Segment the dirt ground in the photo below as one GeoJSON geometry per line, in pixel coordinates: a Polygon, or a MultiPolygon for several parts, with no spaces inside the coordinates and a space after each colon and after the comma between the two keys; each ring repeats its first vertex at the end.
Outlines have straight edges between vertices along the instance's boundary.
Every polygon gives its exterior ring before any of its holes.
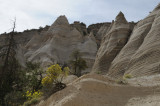
{"type": "MultiPolygon", "coordinates": [[[[128,84],[125,85],[121,84],[117,84],[116,81],[112,80],[105,76],[93,74],[87,74],[89,75],[85,75],[69,84],[68,85],[65,89],[54,94],[49,98],[46,100],[41,101],[38,106],[160,106],[160,98],[159,100],[160,94],[160,88],[158,84],[156,86],[148,83],[148,86],[140,85],[138,84],[141,82],[143,82],[147,83],[143,80],[146,78],[139,78],[139,80],[135,79],[138,83],[133,83],[131,82],[135,82],[134,79],[127,80],[128,84]]],[[[156,78],[152,77],[153,82],[158,77],[156,75],[156,78]]],[[[150,80],[149,78],[148,82],[152,82],[150,80]]]]}

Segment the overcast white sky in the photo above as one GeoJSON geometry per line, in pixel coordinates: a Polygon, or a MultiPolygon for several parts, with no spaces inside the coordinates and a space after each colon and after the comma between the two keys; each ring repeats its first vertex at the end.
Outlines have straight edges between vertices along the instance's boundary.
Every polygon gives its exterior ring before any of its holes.
{"type": "Polygon", "coordinates": [[[74,21],[80,21],[85,23],[88,25],[93,23],[102,22],[110,22],[115,19],[116,15],[121,11],[125,14],[127,20],[130,21],[137,21],[141,19],[142,19],[148,15],[150,11],[152,11],[155,7],[160,1],[158,0],[0,0],[0,33],[12,31],[10,29],[12,26],[12,20],[13,20],[15,16],[17,20],[16,30],[18,31],[22,31],[26,29],[39,28],[39,26],[51,25],[59,15],[66,15],[66,16],[71,24],[74,21]]]}

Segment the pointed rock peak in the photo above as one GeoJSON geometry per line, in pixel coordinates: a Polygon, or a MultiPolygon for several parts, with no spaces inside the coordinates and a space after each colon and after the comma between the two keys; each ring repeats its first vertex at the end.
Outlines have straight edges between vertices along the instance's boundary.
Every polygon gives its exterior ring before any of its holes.
{"type": "Polygon", "coordinates": [[[118,15],[117,14],[115,22],[122,23],[128,23],[123,13],[120,11],[118,15]]]}
{"type": "Polygon", "coordinates": [[[53,25],[69,25],[69,23],[65,15],[62,15],[58,17],[56,21],[55,21],[53,25]]]}
{"type": "Polygon", "coordinates": [[[124,14],[120,11],[118,15],[123,15],[124,17],[124,14]]]}
{"type": "Polygon", "coordinates": [[[160,3],[159,3],[154,10],[160,10],[160,3]]]}

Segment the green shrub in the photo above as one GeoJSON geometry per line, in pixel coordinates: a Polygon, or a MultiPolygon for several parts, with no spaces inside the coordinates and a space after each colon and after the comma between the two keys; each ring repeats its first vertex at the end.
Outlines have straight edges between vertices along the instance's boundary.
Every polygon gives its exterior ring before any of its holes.
{"type": "Polygon", "coordinates": [[[100,71],[95,72],[98,74],[99,74],[103,73],[100,71]]]}
{"type": "Polygon", "coordinates": [[[26,90],[32,90],[33,93],[34,90],[37,91],[42,88],[42,83],[41,85],[43,71],[40,67],[40,63],[37,63],[27,62],[26,65],[27,66],[25,71],[26,73],[25,72],[26,79],[25,83],[26,81],[26,90]]]}
{"type": "Polygon", "coordinates": [[[16,92],[12,92],[6,95],[4,99],[5,99],[5,105],[8,106],[18,106],[22,104],[23,104],[23,102],[27,99],[23,96],[23,92],[17,91],[16,92]]]}
{"type": "Polygon", "coordinates": [[[122,77],[129,79],[133,77],[132,76],[131,74],[126,74],[122,77]]]}
{"type": "Polygon", "coordinates": [[[71,56],[72,60],[69,61],[70,64],[72,68],[72,70],[74,70],[72,73],[77,76],[80,77],[81,75],[81,71],[86,69],[87,67],[88,69],[87,63],[82,57],[80,51],[78,50],[76,50],[72,52],[71,56]]]}

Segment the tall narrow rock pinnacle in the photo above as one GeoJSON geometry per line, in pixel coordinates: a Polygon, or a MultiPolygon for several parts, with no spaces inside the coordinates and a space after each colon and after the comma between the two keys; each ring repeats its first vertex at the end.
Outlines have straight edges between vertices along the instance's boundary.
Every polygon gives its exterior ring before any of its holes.
{"type": "Polygon", "coordinates": [[[117,14],[115,22],[118,23],[128,23],[123,13],[120,11],[118,15],[117,14]]]}
{"type": "Polygon", "coordinates": [[[57,19],[53,24],[54,25],[69,25],[69,23],[65,15],[61,15],[63,16],[59,16],[57,19]]]}

